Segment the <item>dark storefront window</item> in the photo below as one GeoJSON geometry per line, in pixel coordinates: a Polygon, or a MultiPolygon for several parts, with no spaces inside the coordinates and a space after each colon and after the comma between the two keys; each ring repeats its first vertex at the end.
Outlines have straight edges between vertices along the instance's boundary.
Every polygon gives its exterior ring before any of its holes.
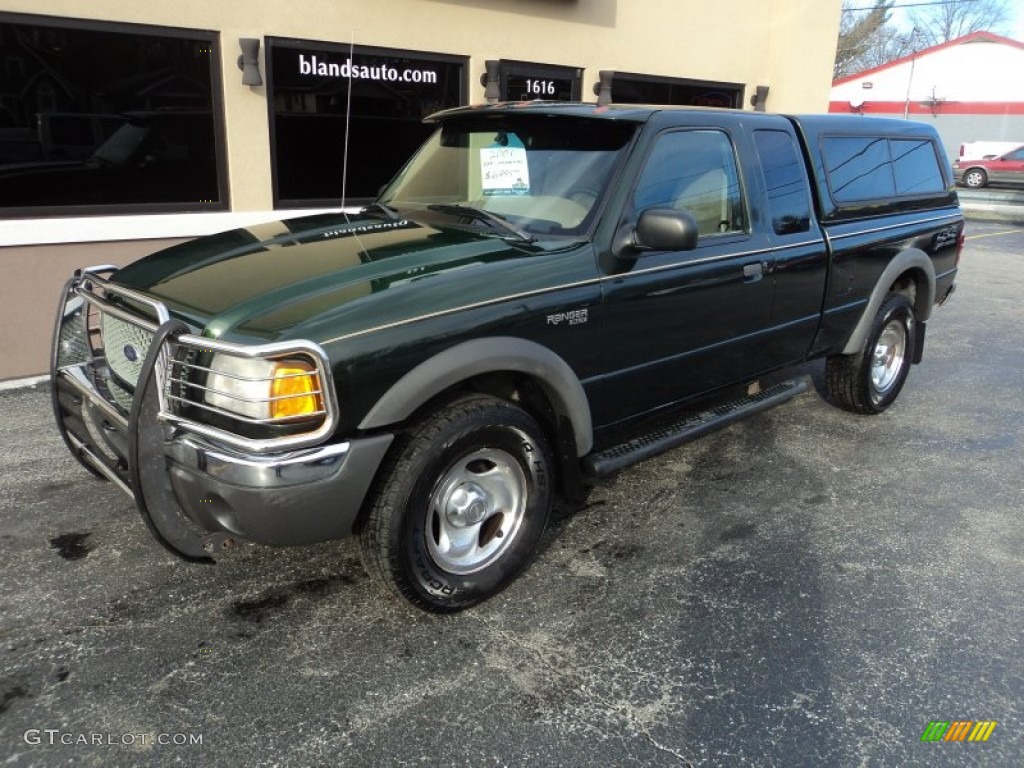
{"type": "Polygon", "coordinates": [[[577,68],[504,60],[501,63],[501,99],[509,101],[553,100],[562,101],[580,101],[580,88],[581,70],[577,68]]]}
{"type": "Polygon", "coordinates": [[[226,207],[223,179],[219,83],[214,62],[218,60],[216,35],[208,32],[0,15],[0,155],[0,211],[2,215],[92,213],[221,209],[226,207]]]}
{"type": "Polygon", "coordinates": [[[346,180],[346,202],[367,201],[375,197],[417,147],[432,133],[433,128],[421,121],[433,112],[465,103],[465,57],[395,51],[355,46],[350,59],[349,45],[268,38],[267,48],[272,135],[275,206],[339,205],[342,197],[343,175],[346,180]],[[343,171],[347,122],[349,135],[347,171],[343,171]]]}
{"type": "Polygon", "coordinates": [[[612,81],[612,100],[617,103],[675,105],[709,107],[742,108],[743,85],[661,77],[615,72],[612,81]]]}

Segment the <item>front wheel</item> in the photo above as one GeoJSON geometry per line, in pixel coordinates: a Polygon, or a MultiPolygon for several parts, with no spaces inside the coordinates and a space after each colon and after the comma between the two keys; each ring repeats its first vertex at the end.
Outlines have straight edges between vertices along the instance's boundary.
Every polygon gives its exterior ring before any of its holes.
{"type": "Polygon", "coordinates": [[[902,294],[890,293],[879,308],[863,346],[857,354],[828,357],[826,364],[826,383],[831,400],[844,409],[863,414],[879,414],[892,404],[900,392],[908,374],[916,341],[916,326],[912,306],[908,298],[902,294]]]}
{"type": "Polygon", "coordinates": [[[972,168],[965,172],[963,176],[963,183],[970,188],[983,188],[987,183],[987,175],[985,171],[979,168],[972,168]]]}
{"type": "Polygon", "coordinates": [[[501,591],[526,567],[546,526],[551,506],[551,451],[543,432],[532,416],[511,403],[488,396],[466,396],[431,415],[401,438],[387,466],[359,535],[364,566],[400,596],[419,608],[434,612],[451,612],[465,609],[501,591]]]}

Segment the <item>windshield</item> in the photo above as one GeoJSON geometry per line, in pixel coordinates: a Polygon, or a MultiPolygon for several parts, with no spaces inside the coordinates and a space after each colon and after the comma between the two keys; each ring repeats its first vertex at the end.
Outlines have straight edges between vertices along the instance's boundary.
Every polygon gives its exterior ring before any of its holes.
{"type": "Polygon", "coordinates": [[[502,237],[510,236],[509,229],[494,225],[498,217],[529,236],[577,236],[588,231],[619,160],[635,132],[636,124],[616,121],[569,117],[503,115],[446,121],[384,191],[378,201],[407,215],[434,217],[462,226],[488,229],[502,237]]]}

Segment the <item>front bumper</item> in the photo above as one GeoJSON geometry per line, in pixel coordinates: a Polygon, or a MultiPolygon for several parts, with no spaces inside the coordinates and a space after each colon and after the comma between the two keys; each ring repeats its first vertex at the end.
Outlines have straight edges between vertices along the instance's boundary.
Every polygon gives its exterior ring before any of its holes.
{"type": "Polygon", "coordinates": [[[206,530],[227,532],[248,540],[271,545],[292,545],[313,543],[349,535],[371,481],[392,440],[392,435],[381,435],[280,455],[262,456],[237,453],[226,447],[212,445],[195,436],[179,435],[165,443],[171,487],[178,502],[192,520],[206,530]]]}
{"type": "Polygon", "coordinates": [[[167,413],[164,396],[169,388],[165,346],[187,329],[171,329],[176,322],[156,313],[157,324],[139,317],[140,328],[155,335],[135,392],[128,392],[108,364],[102,340],[88,314],[120,311],[123,319],[130,314],[93,297],[80,286],[82,280],[98,279],[99,267],[69,280],[57,321],[51,365],[53,405],[58,427],[70,450],[89,471],[114,483],[131,497],[157,540],[184,558],[200,559],[238,539],[273,545],[307,544],[350,534],[367,491],[394,436],[381,434],[327,444],[328,434],[316,434],[320,444],[308,445],[309,440],[289,438],[279,442],[218,439],[218,432],[167,413]]]}

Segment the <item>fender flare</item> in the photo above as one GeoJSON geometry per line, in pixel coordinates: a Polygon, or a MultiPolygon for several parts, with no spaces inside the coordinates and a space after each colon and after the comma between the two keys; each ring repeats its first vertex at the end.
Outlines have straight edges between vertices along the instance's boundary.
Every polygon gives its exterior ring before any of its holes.
{"type": "Polygon", "coordinates": [[[926,277],[925,285],[918,285],[914,309],[916,319],[920,322],[928,321],[935,301],[936,281],[934,266],[930,258],[922,250],[910,248],[902,251],[893,258],[882,272],[871,294],[867,305],[841,353],[846,355],[857,354],[863,345],[876,315],[891,287],[903,273],[913,270],[921,271],[926,277]]]}
{"type": "Polygon", "coordinates": [[[425,403],[445,390],[472,377],[489,373],[514,372],[529,375],[539,382],[551,401],[557,413],[568,418],[572,425],[578,457],[589,453],[593,445],[593,432],[590,408],[586,394],[576,374],[564,359],[540,344],[517,337],[489,337],[462,342],[422,362],[397,381],[377,402],[358,425],[363,430],[382,428],[404,420],[425,403]]]}

